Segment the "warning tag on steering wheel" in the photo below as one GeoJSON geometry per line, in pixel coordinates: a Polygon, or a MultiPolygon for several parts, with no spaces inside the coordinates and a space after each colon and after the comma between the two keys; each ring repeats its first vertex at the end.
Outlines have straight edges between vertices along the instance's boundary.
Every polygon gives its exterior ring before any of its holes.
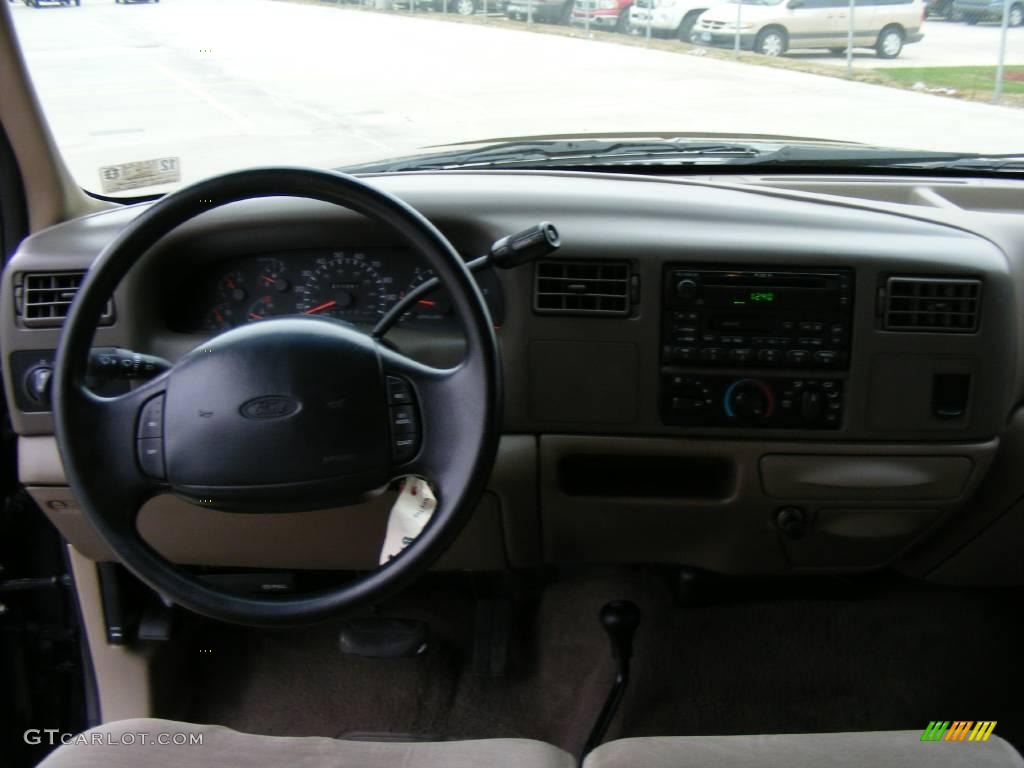
{"type": "Polygon", "coordinates": [[[401,490],[390,512],[384,543],[380,554],[379,563],[383,565],[401,552],[417,538],[430,519],[437,505],[437,500],[429,484],[424,479],[409,476],[404,479],[401,490]]]}

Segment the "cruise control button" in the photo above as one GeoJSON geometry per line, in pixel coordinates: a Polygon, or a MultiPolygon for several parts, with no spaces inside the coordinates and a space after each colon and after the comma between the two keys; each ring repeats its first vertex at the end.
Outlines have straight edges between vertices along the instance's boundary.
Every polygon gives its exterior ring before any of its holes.
{"type": "Polygon", "coordinates": [[[139,463],[144,473],[151,477],[162,479],[166,478],[165,458],[162,438],[145,438],[137,440],[137,450],[139,463]]]}
{"type": "Polygon", "coordinates": [[[415,456],[416,450],[416,438],[410,435],[401,435],[393,438],[392,443],[392,455],[395,462],[402,463],[407,461],[415,456]]]}
{"type": "Polygon", "coordinates": [[[414,410],[409,404],[402,406],[394,406],[390,408],[392,430],[395,435],[415,433],[417,426],[414,410]]]}
{"type": "Polygon", "coordinates": [[[412,403],[412,395],[410,385],[400,378],[393,376],[388,376],[387,381],[388,401],[390,405],[406,405],[412,403]]]}
{"type": "Polygon", "coordinates": [[[159,395],[146,402],[141,409],[137,433],[138,439],[157,438],[162,437],[164,395],[159,395]]]}

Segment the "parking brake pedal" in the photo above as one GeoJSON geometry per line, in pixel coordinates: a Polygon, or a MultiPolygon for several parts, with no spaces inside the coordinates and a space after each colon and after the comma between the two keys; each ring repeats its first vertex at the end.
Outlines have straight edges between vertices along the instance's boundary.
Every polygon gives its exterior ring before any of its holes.
{"type": "Polygon", "coordinates": [[[339,646],[342,653],[348,655],[375,658],[398,658],[413,657],[424,653],[428,646],[428,628],[424,622],[409,619],[378,617],[363,617],[347,620],[342,626],[339,636],[339,646]]]}
{"type": "Polygon", "coordinates": [[[581,764],[586,755],[600,745],[617,711],[619,705],[628,685],[633,645],[633,638],[641,620],[641,612],[635,604],[629,601],[613,601],[604,605],[599,613],[600,622],[610,641],[613,659],[616,666],[616,676],[604,705],[585,744],[580,760],[581,764]]]}

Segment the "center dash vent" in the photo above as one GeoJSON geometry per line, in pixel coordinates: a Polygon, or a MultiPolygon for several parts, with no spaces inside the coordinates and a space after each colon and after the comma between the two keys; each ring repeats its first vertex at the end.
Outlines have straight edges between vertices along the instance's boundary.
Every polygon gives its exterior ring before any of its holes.
{"type": "Polygon", "coordinates": [[[970,333],[977,331],[981,293],[981,281],[972,279],[955,279],[904,277],[890,277],[887,282],[884,304],[884,329],[895,331],[918,331],[960,333],[970,333]]]}
{"type": "Polygon", "coordinates": [[[627,316],[631,307],[631,291],[630,266],[628,262],[578,261],[565,261],[545,260],[536,262],[534,308],[539,313],[548,314],[611,316],[627,316]]]}
{"type": "MultiPolygon", "coordinates": [[[[69,272],[29,273],[23,275],[21,282],[15,286],[17,309],[26,327],[60,327],[67,315],[70,307],[85,276],[83,271],[69,272]]],[[[112,305],[109,301],[101,319],[101,324],[111,324],[113,317],[112,305]]]]}

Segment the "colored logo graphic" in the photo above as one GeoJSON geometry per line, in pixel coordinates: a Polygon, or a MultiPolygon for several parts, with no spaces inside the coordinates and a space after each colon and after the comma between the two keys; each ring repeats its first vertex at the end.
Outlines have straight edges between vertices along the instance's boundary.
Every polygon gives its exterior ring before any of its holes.
{"type": "Polygon", "coordinates": [[[930,721],[921,737],[921,742],[948,741],[968,741],[983,742],[988,740],[998,721],[930,721]]]}

